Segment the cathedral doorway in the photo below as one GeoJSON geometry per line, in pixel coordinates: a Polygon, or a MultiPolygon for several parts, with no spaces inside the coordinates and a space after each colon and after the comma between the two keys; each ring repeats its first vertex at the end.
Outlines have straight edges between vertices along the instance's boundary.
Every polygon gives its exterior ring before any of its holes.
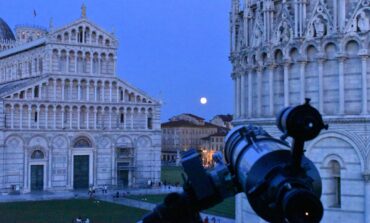
{"type": "Polygon", "coordinates": [[[42,165],[31,165],[31,191],[42,191],[44,186],[44,166],[42,165]]]}
{"type": "Polygon", "coordinates": [[[121,188],[124,187],[128,187],[129,181],[129,176],[128,163],[123,163],[119,162],[118,164],[117,162],[117,186],[121,188]]]}
{"type": "Polygon", "coordinates": [[[73,180],[74,184],[73,185],[74,189],[87,189],[89,186],[89,155],[76,155],[74,156],[73,175],[73,180]]]}

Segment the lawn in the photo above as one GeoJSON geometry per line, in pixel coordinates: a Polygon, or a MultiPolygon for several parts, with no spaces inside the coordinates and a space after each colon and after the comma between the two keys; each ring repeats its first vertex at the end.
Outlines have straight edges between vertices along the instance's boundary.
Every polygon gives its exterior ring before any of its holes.
{"type": "Polygon", "coordinates": [[[161,180],[162,182],[166,182],[170,184],[174,184],[178,183],[181,185],[183,184],[183,180],[181,174],[183,172],[181,166],[162,166],[161,171],[161,180]]]}
{"type": "Polygon", "coordinates": [[[72,222],[73,219],[80,216],[84,219],[88,216],[92,223],[127,223],[136,222],[149,211],[143,210],[124,206],[100,201],[84,200],[77,199],[75,200],[61,200],[47,201],[0,203],[0,222],[33,223],[64,223],[72,222]]]}
{"type": "MultiPolygon", "coordinates": [[[[203,212],[211,214],[225,217],[231,218],[235,218],[235,198],[233,197],[225,200],[221,203],[203,212]]],[[[163,195],[132,195],[128,197],[132,199],[139,200],[152,203],[161,203],[166,195],[161,194],[163,195]]]]}

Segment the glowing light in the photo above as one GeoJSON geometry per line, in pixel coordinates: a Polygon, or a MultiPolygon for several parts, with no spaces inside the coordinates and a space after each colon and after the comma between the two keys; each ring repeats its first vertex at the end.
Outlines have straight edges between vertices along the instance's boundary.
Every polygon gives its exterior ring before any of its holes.
{"type": "Polygon", "coordinates": [[[207,98],[205,97],[201,97],[200,99],[200,103],[204,105],[207,104],[207,98]]]}

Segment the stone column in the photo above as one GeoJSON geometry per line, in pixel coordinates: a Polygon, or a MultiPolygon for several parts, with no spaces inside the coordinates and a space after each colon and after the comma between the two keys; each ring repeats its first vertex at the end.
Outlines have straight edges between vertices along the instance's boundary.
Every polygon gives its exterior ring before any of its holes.
{"type": "Polygon", "coordinates": [[[86,101],[89,101],[90,99],[90,94],[89,96],[90,92],[90,83],[91,82],[87,81],[86,86],[86,101]]]}
{"type": "MultiPolygon", "coordinates": [[[[94,55],[90,54],[90,75],[93,75],[93,56],[94,55]]],[[[91,38],[90,39],[91,41],[91,38]]]]}
{"type": "Polygon", "coordinates": [[[100,101],[105,102],[105,82],[103,82],[102,85],[102,100],[100,101]]]}
{"type": "Polygon", "coordinates": [[[246,90],[245,87],[245,73],[242,73],[241,76],[241,93],[240,91],[241,97],[240,103],[241,111],[241,117],[244,118],[245,118],[245,90],[246,90]]]}
{"type": "Polygon", "coordinates": [[[252,116],[252,99],[253,97],[252,98],[253,91],[252,86],[253,88],[252,83],[252,73],[250,69],[248,72],[248,117],[251,118],[252,116]]]}
{"type": "Polygon", "coordinates": [[[73,85],[73,80],[70,80],[70,87],[69,91],[70,89],[69,100],[72,101],[73,85]]]}
{"type": "Polygon", "coordinates": [[[70,123],[69,122],[70,125],[70,129],[72,129],[73,125],[72,118],[73,112],[73,108],[71,105],[70,110],[70,115],[69,113],[70,117],[69,119],[70,123]]]}
{"type": "Polygon", "coordinates": [[[11,123],[10,128],[13,129],[14,127],[14,107],[12,104],[10,110],[10,115],[11,123]]]}
{"type": "Polygon", "coordinates": [[[28,116],[29,114],[28,123],[28,128],[31,129],[31,125],[32,115],[32,108],[30,105],[28,108],[28,116]]]}
{"type": "Polygon", "coordinates": [[[64,115],[65,117],[65,107],[62,107],[62,128],[63,130],[65,126],[64,125],[65,119],[64,115]]]}
{"type": "Polygon", "coordinates": [[[324,99],[324,95],[323,78],[323,67],[324,59],[322,58],[318,58],[318,86],[319,84],[318,89],[319,93],[318,100],[319,104],[318,108],[319,112],[323,114],[324,108],[323,110],[324,99]]]}
{"type": "Polygon", "coordinates": [[[76,52],[75,55],[75,68],[74,72],[77,73],[77,68],[78,64],[77,66],[78,62],[78,52],[76,52]]]}
{"type": "Polygon", "coordinates": [[[42,89],[42,84],[40,84],[39,86],[38,84],[39,92],[39,96],[38,94],[39,98],[38,96],[39,99],[43,99],[43,95],[42,92],[43,94],[42,89]]]}
{"type": "Polygon", "coordinates": [[[110,81],[109,86],[110,91],[109,98],[109,102],[112,102],[112,84],[110,81]]]}
{"type": "Polygon", "coordinates": [[[130,121],[131,129],[133,129],[134,117],[133,112],[132,110],[131,115],[130,119],[132,119],[130,121]]]}
{"type": "Polygon", "coordinates": [[[306,61],[301,61],[300,64],[300,90],[301,88],[300,93],[300,101],[302,104],[305,100],[305,71],[306,61]]]}
{"type": "Polygon", "coordinates": [[[78,89],[78,99],[80,102],[81,98],[81,83],[79,79],[78,81],[77,87],[78,89]]]}
{"type": "Polygon", "coordinates": [[[123,111],[123,117],[124,115],[123,120],[123,128],[126,129],[126,121],[127,123],[126,113],[124,109],[123,111]]]}
{"type": "Polygon", "coordinates": [[[55,106],[53,109],[54,118],[53,123],[53,128],[56,129],[57,127],[56,121],[57,119],[57,109],[55,106]]]}
{"type": "Polygon", "coordinates": [[[99,54],[98,59],[97,73],[97,74],[101,74],[101,57],[99,54]]]}
{"type": "Polygon", "coordinates": [[[96,103],[97,101],[97,93],[98,89],[97,84],[98,86],[97,82],[94,82],[94,99],[96,103]]]}
{"type": "Polygon", "coordinates": [[[54,88],[54,101],[58,100],[57,99],[57,81],[58,80],[54,79],[54,86],[53,84],[54,88]]]}
{"type": "Polygon", "coordinates": [[[344,108],[345,104],[344,106],[344,65],[345,57],[342,55],[338,57],[339,61],[339,114],[343,114],[345,113],[344,108]]]}
{"type": "Polygon", "coordinates": [[[90,109],[88,108],[86,108],[86,129],[89,129],[90,125],[89,121],[90,115],[90,109]]]}
{"type": "Polygon", "coordinates": [[[269,66],[269,112],[272,117],[274,114],[274,92],[273,88],[274,80],[273,81],[274,71],[275,65],[273,64],[269,66]]]}
{"type": "Polygon", "coordinates": [[[62,90],[61,88],[62,94],[62,101],[66,100],[65,99],[65,80],[62,80],[62,87],[61,85],[62,90]]]}
{"type": "Polygon", "coordinates": [[[361,56],[362,64],[362,113],[360,113],[364,115],[368,113],[367,110],[368,110],[367,99],[368,101],[367,94],[367,64],[368,56],[366,53],[359,55],[361,56]]]}
{"type": "Polygon", "coordinates": [[[289,105],[289,62],[285,62],[284,65],[284,107],[290,106],[289,105]]]}
{"type": "Polygon", "coordinates": [[[98,109],[94,108],[94,129],[97,129],[97,110],[98,109]]]}
{"type": "Polygon", "coordinates": [[[78,116],[77,117],[77,129],[80,129],[80,123],[81,119],[80,121],[81,117],[81,110],[79,106],[77,109],[78,116]]]}
{"type": "Polygon", "coordinates": [[[240,74],[237,74],[236,79],[236,117],[239,118],[241,114],[240,113],[240,86],[241,79],[240,74]]]}
{"type": "Polygon", "coordinates": [[[48,106],[46,106],[45,109],[45,129],[49,128],[48,127],[48,106]]]}
{"type": "Polygon", "coordinates": [[[370,188],[370,170],[365,170],[367,171],[364,171],[363,175],[365,187],[364,195],[366,196],[364,198],[365,202],[364,201],[365,208],[364,206],[365,214],[365,221],[366,223],[370,222],[370,188]]]}
{"type": "Polygon", "coordinates": [[[36,109],[37,114],[36,115],[37,119],[37,123],[36,124],[38,130],[40,127],[40,117],[39,119],[40,115],[40,109],[38,105],[36,109]]]}
{"type": "Polygon", "coordinates": [[[70,56],[68,52],[67,51],[66,60],[66,73],[69,74],[69,70],[70,56]]]}
{"type": "Polygon", "coordinates": [[[262,71],[261,67],[258,67],[257,70],[257,116],[259,117],[261,116],[262,98],[262,71]]]}
{"type": "Polygon", "coordinates": [[[232,76],[232,78],[234,86],[234,114],[235,118],[238,116],[237,111],[238,110],[237,107],[238,102],[237,97],[237,78],[235,73],[233,73],[232,76]]]}
{"type": "Polygon", "coordinates": [[[112,129],[112,108],[110,108],[108,112],[109,112],[109,129],[112,129]]]}
{"type": "Polygon", "coordinates": [[[21,103],[20,108],[20,122],[19,120],[20,125],[20,129],[24,128],[23,127],[23,106],[21,103]]]}

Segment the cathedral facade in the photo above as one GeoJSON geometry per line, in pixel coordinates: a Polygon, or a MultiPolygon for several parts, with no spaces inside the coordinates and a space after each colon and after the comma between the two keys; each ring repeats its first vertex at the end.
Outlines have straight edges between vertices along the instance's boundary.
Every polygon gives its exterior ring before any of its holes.
{"type": "MultiPolygon", "coordinates": [[[[231,47],[230,59],[233,66],[232,77],[235,91],[234,124],[258,124],[277,138],[281,134],[275,125],[275,116],[282,108],[303,103],[305,98],[311,98],[311,104],[323,114],[324,121],[329,124],[329,130],[323,132],[315,139],[305,144],[307,156],[314,162],[322,177],[323,189],[321,199],[325,209],[322,222],[351,222],[366,223],[370,222],[370,79],[370,23],[370,1],[364,0],[292,0],[232,0],[230,19],[231,47]]],[[[249,205],[244,195],[240,194],[237,198],[236,222],[260,222],[249,205]]]]}
{"type": "Polygon", "coordinates": [[[14,34],[7,24],[0,18],[0,193],[19,192],[23,193],[40,190],[54,191],[86,188],[91,185],[100,186],[106,185],[114,187],[135,187],[146,185],[149,180],[156,182],[160,179],[161,134],[160,129],[160,103],[142,91],[117,77],[116,63],[118,42],[114,34],[105,31],[86,18],[86,7],[83,6],[81,18],[58,29],[51,27],[47,29],[34,26],[17,26],[14,34]]]}

